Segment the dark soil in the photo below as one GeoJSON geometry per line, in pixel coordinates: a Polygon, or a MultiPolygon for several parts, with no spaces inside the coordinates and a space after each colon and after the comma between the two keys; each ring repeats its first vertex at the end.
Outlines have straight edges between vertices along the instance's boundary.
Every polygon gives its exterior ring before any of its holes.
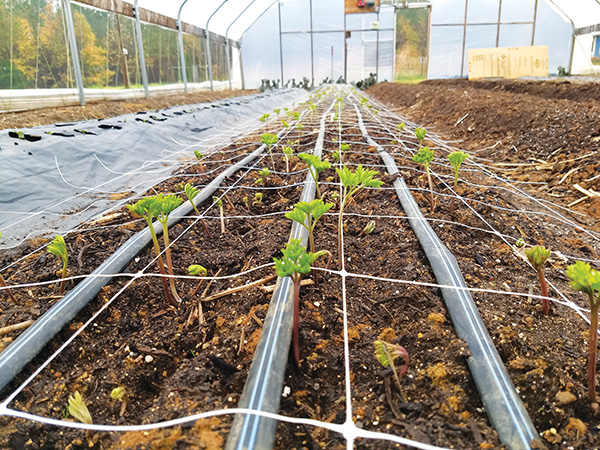
{"type": "MultiPolygon", "coordinates": [[[[196,280],[176,280],[183,302],[178,308],[168,306],[157,277],[132,277],[155,258],[149,246],[76,318],[2,394],[4,398],[102,306],[113,299],[112,304],[27,386],[10,407],[60,420],[70,393],[81,391],[96,423],[116,424],[150,423],[237,405],[267,311],[270,295],[257,288],[202,303],[203,324],[199,322],[198,299],[206,285],[191,299],[196,280]],[[123,385],[130,396],[122,416],[121,403],[110,398],[111,390],[123,385]]],[[[348,276],[348,333],[353,419],[358,426],[445,447],[466,449],[502,447],[488,420],[467,366],[468,348],[456,335],[438,288],[348,276]],[[409,351],[411,362],[399,390],[389,370],[381,367],[374,358],[373,341],[378,339],[399,343],[409,351]]],[[[596,86],[525,82],[468,82],[456,80],[408,85],[378,84],[368,92],[406,117],[488,161],[494,174],[516,180],[544,183],[517,186],[564,207],[583,196],[572,184],[595,190],[597,180],[584,181],[597,173],[600,123],[596,101],[584,101],[596,86]],[[561,177],[577,167],[561,184],[561,177]]],[[[586,399],[586,326],[572,310],[553,301],[549,317],[542,314],[538,299],[491,292],[473,292],[479,311],[544,442],[549,448],[600,448],[599,419],[586,399]]],[[[425,190],[413,192],[427,218],[457,258],[469,287],[539,294],[535,274],[518,254],[515,242],[521,236],[528,245],[543,244],[555,251],[546,271],[547,278],[571,300],[585,307],[584,298],[570,288],[563,270],[576,258],[597,262],[597,239],[549,216],[535,215],[542,207],[511,192],[496,189],[497,181],[475,169],[462,173],[459,194],[486,222],[462,204],[451,215],[442,182],[437,180],[438,206],[432,213],[425,190]],[[506,240],[488,233],[491,224],[506,240]]],[[[260,186],[256,169],[243,178],[229,178],[225,207],[227,232],[221,236],[218,212],[210,208],[208,223],[212,238],[206,237],[200,224],[187,217],[170,231],[176,275],[185,276],[188,264],[203,264],[211,276],[227,277],[271,262],[289,238],[290,222],[282,216],[298,200],[305,173],[299,159],[292,158],[292,174],[287,175],[279,153],[275,172],[260,186]],[[256,191],[263,193],[263,200],[253,205],[256,191]]],[[[317,285],[302,287],[300,370],[290,360],[285,383],[291,394],[282,398],[281,414],[338,423],[346,421],[342,278],[330,273],[317,285]]],[[[345,263],[347,272],[399,280],[435,283],[431,270],[391,189],[360,192],[345,221],[345,263]],[[361,233],[372,215],[377,225],[373,234],[361,233]]],[[[184,427],[123,434],[95,433],[87,440],[84,432],[45,426],[18,419],[1,418],[0,448],[222,448],[233,417],[218,416],[184,427]]],[[[68,269],[73,276],[89,274],[143,225],[124,210],[102,223],[91,224],[66,238],[72,256],[68,269]]],[[[40,239],[3,256],[0,265],[9,284],[58,279],[59,262],[40,248],[40,239]]],[[[201,175],[256,148],[265,129],[184,169],[155,191],[169,193],[181,191],[181,183],[206,184],[213,178],[201,175]]],[[[15,289],[18,305],[0,296],[0,327],[38,317],[56,301],[56,284],[15,289]]],[[[280,423],[275,448],[346,448],[342,437],[323,429],[280,423]]],[[[391,120],[384,110],[373,116],[364,108],[369,133],[393,151],[408,186],[427,189],[415,165],[379,122],[391,120]]],[[[343,112],[342,140],[352,146],[344,158],[345,163],[372,165],[381,172],[380,161],[357,129],[353,105],[348,104],[343,112]]],[[[337,218],[331,214],[317,228],[316,245],[337,255],[337,218]]],[[[206,295],[272,275],[271,266],[234,278],[216,279],[206,295]]],[[[600,231],[589,199],[573,207],[584,215],[563,214],[589,232],[600,231]]],[[[313,149],[318,113],[313,123],[287,137],[297,151],[313,149]]],[[[339,132],[329,120],[324,155],[329,159],[338,146],[339,132]]],[[[355,448],[397,448],[386,441],[359,440],[355,448]]],[[[408,148],[417,148],[416,139],[407,132],[402,135],[408,148]]],[[[449,177],[450,169],[439,162],[432,170],[449,177]]],[[[326,197],[334,202],[335,185],[325,183],[326,197]]],[[[2,336],[4,347],[18,336],[16,332],[2,336]]],[[[320,178],[332,182],[335,173],[328,169],[320,178]]],[[[256,168],[271,165],[267,155],[256,168]]],[[[433,148],[439,144],[432,137],[426,142],[433,148]]],[[[146,272],[159,273],[155,263],[146,272]]],[[[389,189],[392,179],[381,175],[389,189]]],[[[435,147],[439,156],[448,151],[435,147]]]]}

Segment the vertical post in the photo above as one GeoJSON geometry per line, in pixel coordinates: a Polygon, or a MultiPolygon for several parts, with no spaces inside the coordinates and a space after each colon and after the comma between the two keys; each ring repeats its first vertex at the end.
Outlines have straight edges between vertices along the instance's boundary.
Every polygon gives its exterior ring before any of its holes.
{"type": "Polygon", "coordinates": [[[72,13],[71,8],[70,0],[62,0],[66,18],[67,28],[72,57],[75,79],[79,95],[80,103],[83,107],[85,104],[85,99],[80,65],[76,40],[72,13]]]}
{"type": "MultiPolygon", "coordinates": [[[[226,58],[227,56],[227,69],[229,84],[229,89],[232,90],[232,80],[230,66],[231,64],[229,50],[233,51],[233,47],[229,45],[228,33],[231,27],[248,9],[256,0],[252,0],[229,25],[227,29],[225,34],[225,38],[227,49],[226,58]]],[[[241,62],[241,47],[240,49],[240,64],[241,62]]],[[[242,67],[240,70],[244,73],[242,67]]],[[[243,74],[242,77],[243,80],[243,74]]]]}
{"type": "Polygon", "coordinates": [[[310,34],[311,56],[311,83],[314,83],[314,77],[315,79],[314,70],[314,45],[313,22],[313,4],[312,0],[310,0],[309,6],[310,22],[310,34]]]}
{"type": "Polygon", "coordinates": [[[349,36],[349,32],[346,30],[347,26],[346,15],[344,12],[344,34],[345,32],[344,41],[344,81],[347,82],[347,65],[348,51],[348,47],[347,40],[349,36]]]}
{"type": "Polygon", "coordinates": [[[184,0],[180,6],[177,17],[177,22],[178,35],[179,47],[180,65],[181,69],[182,81],[184,85],[184,91],[186,94],[188,93],[187,78],[183,43],[181,21],[181,12],[183,7],[188,0],[184,0]]]}
{"type": "Polygon", "coordinates": [[[468,0],[465,0],[465,12],[464,16],[463,33],[463,38],[462,49],[461,62],[460,77],[463,78],[464,74],[465,49],[466,47],[466,38],[467,20],[468,4],[468,0]]]}
{"type": "Polygon", "coordinates": [[[120,50],[122,68],[125,88],[130,88],[129,81],[129,77],[127,64],[126,57],[126,50],[123,45],[119,14],[116,14],[117,26],[118,35],[120,50]]]}
{"type": "Polygon", "coordinates": [[[497,49],[499,46],[499,42],[500,28],[501,20],[502,4],[502,0],[499,0],[499,8],[498,15],[497,28],[496,45],[497,49]]]}
{"type": "Polygon", "coordinates": [[[135,17],[136,23],[136,30],[138,49],[139,58],[141,70],[142,80],[144,90],[146,100],[149,98],[148,84],[148,80],[146,68],[142,36],[140,20],[139,15],[138,0],[135,0],[133,9],[135,17]]]}
{"type": "Polygon", "coordinates": [[[207,21],[205,30],[206,34],[206,47],[208,76],[209,76],[211,92],[214,90],[213,82],[212,69],[212,65],[210,45],[210,41],[209,24],[212,18],[219,10],[228,0],[224,0],[210,16],[207,21]]]}
{"type": "Polygon", "coordinates": [[[536,24],[538,5],[538,0],[535,0],[534,13],[533,18],[532,33],[531,42],[531,46],[535,45],[534,44],[535,36],[536,24]]]}
{"type": "Polygon", "coordinates": [[[430,5],[427,7],[428,11],[427,34],[426,67],[426,78],[429,79],[428,73],[429,67],[430,48],[431,38],[431,30],[432,18],[431,20],[432,12],[432,6],[430,5]]]}
{"type": "Polygon", "coordinates": [[[280,56],[280,60],[281,82],[281,87],[285,86],[284,85],[284,79],[283,60],[282,39],[281,13],[281,0],[279,0],[278,3],[278,16],[279,36],[280,56]]]}
{"type": "Polygon", "coordinates": [[[333,75],[334,59],[334,48],[335,47],[331,46],[331,79],[333,79],[333,75]]]}
{"type": "Polygon", "coordinates": [[[379,49],[380,37],[380,33],[379,29],[380,29],[379,23],[380,17],[380,12],[378,8],[377,15],[377,20],[378,24],[376,34],[376,67],[375,78],[377,83],[379,80],[379,49]]]}

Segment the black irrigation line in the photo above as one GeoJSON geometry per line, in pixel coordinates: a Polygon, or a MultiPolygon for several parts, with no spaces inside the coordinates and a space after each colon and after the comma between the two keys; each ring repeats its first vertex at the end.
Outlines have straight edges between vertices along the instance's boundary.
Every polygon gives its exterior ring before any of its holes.
{"type": "MultiPolygon", "coordinates": [[[[38,319],[0,354],[0,391],[6,387],[19,372],[37,355],[50,340],[88,304],[113,277],[108,275],[119,273],[144,247],[151,243],[151,235],[148,227],[133,236],[85,279],[38,319]]],[[[235,164],[226,169],[202,189],[194,201],[198,205],[210,198],[213,193],[218,189],[224,180],[243,168],[266,150],[267,146],[263,144],[251,153],[235,164]]],[[[167,227],[171,227],[190,214],[194,210],[189,202],[185,202],[170,215],[167,227]]],[[[162,234],[162,226],[156,221],[153,226],[157,235],[162,234]]],[[[288,130],[284,129],[277,134],[280,139],[288,130]]]]}
{"type": "MultiPolygon", "coordinates": [[[[502,443],[512,450],[530,449],[530,442],[539,436],[511,380],[483,322],[458,266],[456,259],[435,233],[420,210],[403,178],[398,176],[393,183],[399,199],[411,225],[431,265],[441,290],[444,300],[458,336],[468,344],[471,354],[467,362],[483,403],[492,424],[496,430],[502,443]]],[[[377,148],[390,176],[400,175],[394,159],[378,143],[371,138],[364,124],[358,106],[354,104],[361,130],[368,144],[377,148]]]]}
{"type": "MultiPolygon", "coordinates": [[[[290,276],[277,280],[276,288],[271,299],[259,341],[251,365],[245,386],[237,406],[243,408],[274,413],[278,413],[291,339],[293,316],[293,286],[290,276]]],[[[273,448],[278,421],[251,414],[238,415],[235,418],[225,448],[226,450],[267,449],[273,448]]],[[[334,106],[335,102],[323,113],[313,154],[318,156],[322,154],[325,130],[325,121],[328,113],[334,106]]],[[[309,172],[300,200],[309,202],[314,199],[316,190],[314,182],[309,172]]],[[[300,239],[305,246],[308,235],[306,229],[294,221],[292,228],[290,239],[300,239]]]]}

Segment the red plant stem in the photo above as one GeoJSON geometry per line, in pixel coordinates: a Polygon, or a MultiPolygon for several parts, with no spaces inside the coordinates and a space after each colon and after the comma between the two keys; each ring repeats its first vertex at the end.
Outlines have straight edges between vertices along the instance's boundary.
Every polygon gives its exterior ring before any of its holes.
{"type": "Polygon", "coordinates": [[[431,209],[433,213],[435,208],[433,193],[433,189],[431,177],[428,169],[427,171],[427,175],[430,191],[430,195],[431,209]]]}
{"type": "Polygon", "coordinates": [[[7,285],[1,274],[0,277],[0,284],[1,286],[6,288],[6,291],[9,296],[14,303],[17,303],[16,299],[13,294],[11,290],[7,285]]]}
{"type": "Polygon", "coordinates": [[[598,331],[598,317],[600,302],[600,298],[593,302],[593,293],[591,297],[591,307],[590,330],[589,343],[588,366],[588,395],[591,403],[597,403],[596,388],[596,372],[595,368],[596,364],[596,360],[598,331]]]}
{"type": "Polygon", "coordinates": [[[64,292],[65,283],[65,279],[67,275],[67,265],[66,261],[64,262],[63,263],[63,267],[60,286],[59,289],[59,295],[62,295],[64,292]]]}
{"type": "Polygon", "coordinates": [[[164,241],[166,258],[167,262],[167,268],[170,276],[169,283],[171,288],[171,292],[174,298],[175,304],[179,303],[182,301],[177,292],[174,281],[174,273],[172,264],[171,255],[169,244],[168,231],[166,224],[167,223],[163,223],[163,237],[164,241]]]}
{"type": "Polygon", "coordinates": [[[192,293],[191,292],[190,298],[193,298],[197,293],[202,285],[203,285],[204,279],[202,279],[198,284],[192,293]]]}
{"type": "Polygon", "coordinates": [[[164,262],[162,258],[159,244],[154,229],[152,222],[152,219],[147,220],[151,234],[155,251],[157,255],[158,260],[158,264],[161,275],[161,279],[163,286],[165,296],[169,304],[176,305],[172,298],[170,294],[169,289],[166,278],[166,273],[164,267],[164,262]]]}
{"type": "Polygon", "coordinates": [[[292,341],[294,357],[297,367],[301,366],[300,365],[299,336],[299,306],[300,300],[299,296],[301,280],[301,276],[298,274],[293,274],[292,278],[294,286],[293,294],[294,308],[293,320],[292,341]]]}
{"type": "Polygon", "coordinates": [[[450,214],[454,213],[453,212],[456,196],[457,195],[456,192],[458,179],[457,175],[459,174],[456,174],[454,188],[454,195],[452,196],[450,208],[450,214]]]}
{"type": "Polygon", "coordinates": [[[542,302],[542,307],[544,315],[549,315],[549,307],[548,290],[546,281],[541,267],[537,269],[537,270],[541,288],[542,302]]]}

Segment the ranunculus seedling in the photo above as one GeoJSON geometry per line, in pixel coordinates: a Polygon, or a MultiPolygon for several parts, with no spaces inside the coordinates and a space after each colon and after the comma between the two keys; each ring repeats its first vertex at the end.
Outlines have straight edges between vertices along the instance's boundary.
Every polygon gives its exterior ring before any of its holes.
{"type": "Polygon", "coordinates": [[[61,276],[61,281],[59,291],[59,295],[62,295],[64,291],[65,279],[67,275],[68,253],[64,239],[61,235],[57,235],[52,242],[48,245],[47,251],[53,255],[61,259],[63,263],[63,266],[61,276]]]}
{"type": "Polygon", "coordinates": [[[314,253],[315,252],[314,239],[314,229],[319,219],[334,206],[332,203],[326,203],[320,199],[315,199],[309,203],[310,202],[299,202],[295,204],[293,210],[285,214],[285,217],[298,223],[308,231],[309,235],[310,250],[314,253]]]}
{"type": "Polygon", "coordinates": [[[289,159],[293,156],[294,152],[291,146],[283,146],[282,152],[283,152],[285,160],[286,166],[286,172],[289,173],[289,159]]]}
{"type": "Polygon", "coordinates": [[[362,165],[359,164],[354,172],[345,166],[341,169],[335,169],[343,186],[338,221],[338,245],[340,270],[341,270],[343,261],[342,256],[342,242],[343,220],[343,213],[344,209],[349,203],[357,192],[361,189],[367,187],[379,187],[383,185],[383,182],[374,177],[380,172],[373,170],[363,169],[362,165]]]}
{"type": "Polygon", "coordinates": [[[547,316],[549,312],[549,307],[548,290],[547,285],[543,271],[543,266],[546,261],[551,255],[551,251],[542,246],[538,245],[525,250],[525,254],[529,261],[536,271],[537,271],[541,288],[543,312],[547,316]]]}
{"type": "Polygon", "coordinates": [[[120,416],[122,417],[125,413],[128,401],[128,395],[126,389],[122,386],[118,386],[111,391],[111,399],[121,401],[120,416]]]}
{"type": "Polygon", "coordinates": [[[426,135],[426,130],[423,128],[419,128],[421,127],[415,129],[415,135],[418,141],[420,146],[422,146],[426,135]]]}
{"type": "Polygon", "coordinates": [[[429,167],[434,158],[434,154],[432,150],[428,149],[430,148],[426,146],[420,148],[418,153],[413,156],[412,160],[422,165],[425,169],[428,182],[430,190],[430,200],[432,211],[433,211],[435,207],[435,203],[433,193],[433,187],[429,167]]]}
{"type": "Polygon", "coordinates": [[[169,195],[158,194],[155,198],[158,211],[157,218],[161,224],[163,229],[163,236],[168,272],[170,276],[169,281],[171,292],[176,302],[182,302],[176,290],[174,276],[168,232],[168,218],[171,212],[181,205],[183,201],[182,198],[175,194],[169,195]]]}
{"type": "Polygon", "coordinates": [[[70,395],[68,401],[68,410],[70,415],[77,420],[82,423],[89,424],[93,424],[92,418],[88,408],[80,393],[77,390],[74,395],[70,395]]]}
{"type": "Polygon", "coordinates": [[[162,276],[161,279],[166,299],[171,304],[176,305],[171,296],[166,278],[166,274],[165,265],[161,253],[160,247],[153,224],[153,220],[157,217],[160,212],[159,206],[156,201],[156,197],[147,197],[141,199],[132,205],[127,205],[127,207],[130,211],[133,214],[143,218],[146,222],[150,231],[155,251],[157,255],[159,269],[162,276]]]}
{"type": "Polygon", "coordinates": [[[265,122],[267,121],[270,115],[269,113],[264,113],[266,114],[263,114],[259,120],[264,123],[265,122]]]}
{"type": "Polygon", "coordinates": [[[278,107],[277,109],[274,109],[274,112],[278,115],[279,115],[281,111],[278,107]]]}
{"type": "Polygon", "coordinates": [[[222,199],[216,196],[212,197],[213,202],[219,209],[220,216],[221,230],[221,234],[225,234],[226,231],[224,217],[224,212],[222,199]]]}
{"type": "Polygon", "coordinates": [[[258,192],[256,194],[255,192],[254,198],[253,205],[258,205],[262,203],[263,195],[262,193],[258,192]]]}
{"type": "Polygon", "coordinates": [[[320,251],[316,253],[307,252],[305,247],[301,245],[301,241],[297,239],[291,239],[282,250],[283,255],[281,259],[273,258],[277,275],[282,278],[289,275],[294,285],[294,311],[292,337],[294,356],[296,364],[299,365],[300,358],[298,332],[299,320],[299,300],[300,285],[302,277],[310,271],[312,265],[317,258],[327,253],[326,251],[320,251]]]}
{"type": "Polygon", "coordinates": [[[399,131],[403,131],[405,127],[405,123],[403,122],[399,124],[397,124],[397,128],[399,131]]]}
{"type": "MultiPolygon", "coordinates": [[[[199,265],[190,265],[188,268],[188,272],[190,276],[199,276],[206,277],[207,275],[207,271],[203,266],[199,265]]],[[[195,296],[202,285],[205,279],[201,279],[200,281],[192,293],[191,292],[190,298],[194,297],[195,296]]]]}
{"type": "MultiPolygon", "coordinates": [[[[13,294],[11,290],[6,283],[2,275],[0,273],[0,285],[5,288],[6,291],[11,300],[15,303],[16,303],[16,299],[13,294]]],[[[0,233],[0,239],[1,237],[1,231],[0,233]]]]}
{"type": "Polygon", "coordinates": [[[271,160],[273,169],[274,169],[274,162],[272,154],[272,147],[278,142],[279,138],[275,135],[266,133],[261,135],[261,142],[267,146],[271,160]]]}
{"type": "Polygon", "coordinates": [[[587,372],[588,378],[588,397],[591,403],[597,403],[596,388],[596,360],[598,332],[598,316],[600,304],[600,272],[590,268],[590,264],[581,261],[577,261],[572,265],[567,268],[566,273],[570,280],[570,284],[574,289],[585,293],[588,297],[590,305],[590,320],[588,362],[587,372]]]}
{"type": "Polygon", "coordinates": [[[285,128],[289,128],[290,127],[289,123],[288,123],[284,120],[280,121],[282,122],[282,124],[285,128]]]}
{"type": "Polygon", "coordinates": [[[193,200],[199,193],[199,189],[196,188],[188,183],[187,182],[184,188],[184,191],[193,208],[196,213],[200,218],[202,224],[206,234],[210,239],[211,236],[206,223],[204,219],[201,215],[196,206],[193,200]]]}
{"type": "Polygon", "coordinates": [[[394,344],[379,340],[374,342],[376,358],[383,367],[391,367],[398,388],[404,402],[404,396],[399,379],[408,372],[409,356],[405,348],[397,344],[394,344]],[[399,374],[394,363],[397,358],[402,358],[404,362],[400,369],[399,374]]]}
{"type": "Polygon", "coordinates": [[[316,192],[317,198],[321,198],[321,194],[318,183],[318,179],[319,175],[322,171],[331,167],[331,164],[327,161],[323,161],[319,156],[311,154],[305,153],[300,153],[296,155],[308,165],[309,172],[315,183],[316,188],[316,192]]]}
{"type": "Polygon", "coordinates": [[[204,158],[204,155],[200,152],[197,150],[194,151],[195,157],[199,160],[200,160],[204,158]]]}
{"type": "MultiPolygon", "coordinates": [[[[456,151],[449,154],[448,157],[449,161],[453,168],[455,177],[454,180],[454,190],[456,191],[457,186],[458,182],[459,169],[461,165],[469,156],[467,153],[460,151],[456,151]]],[[[455,199],[454,195],[451,201],[450,211],[452,214],[454,206],[455,199]]]]}

